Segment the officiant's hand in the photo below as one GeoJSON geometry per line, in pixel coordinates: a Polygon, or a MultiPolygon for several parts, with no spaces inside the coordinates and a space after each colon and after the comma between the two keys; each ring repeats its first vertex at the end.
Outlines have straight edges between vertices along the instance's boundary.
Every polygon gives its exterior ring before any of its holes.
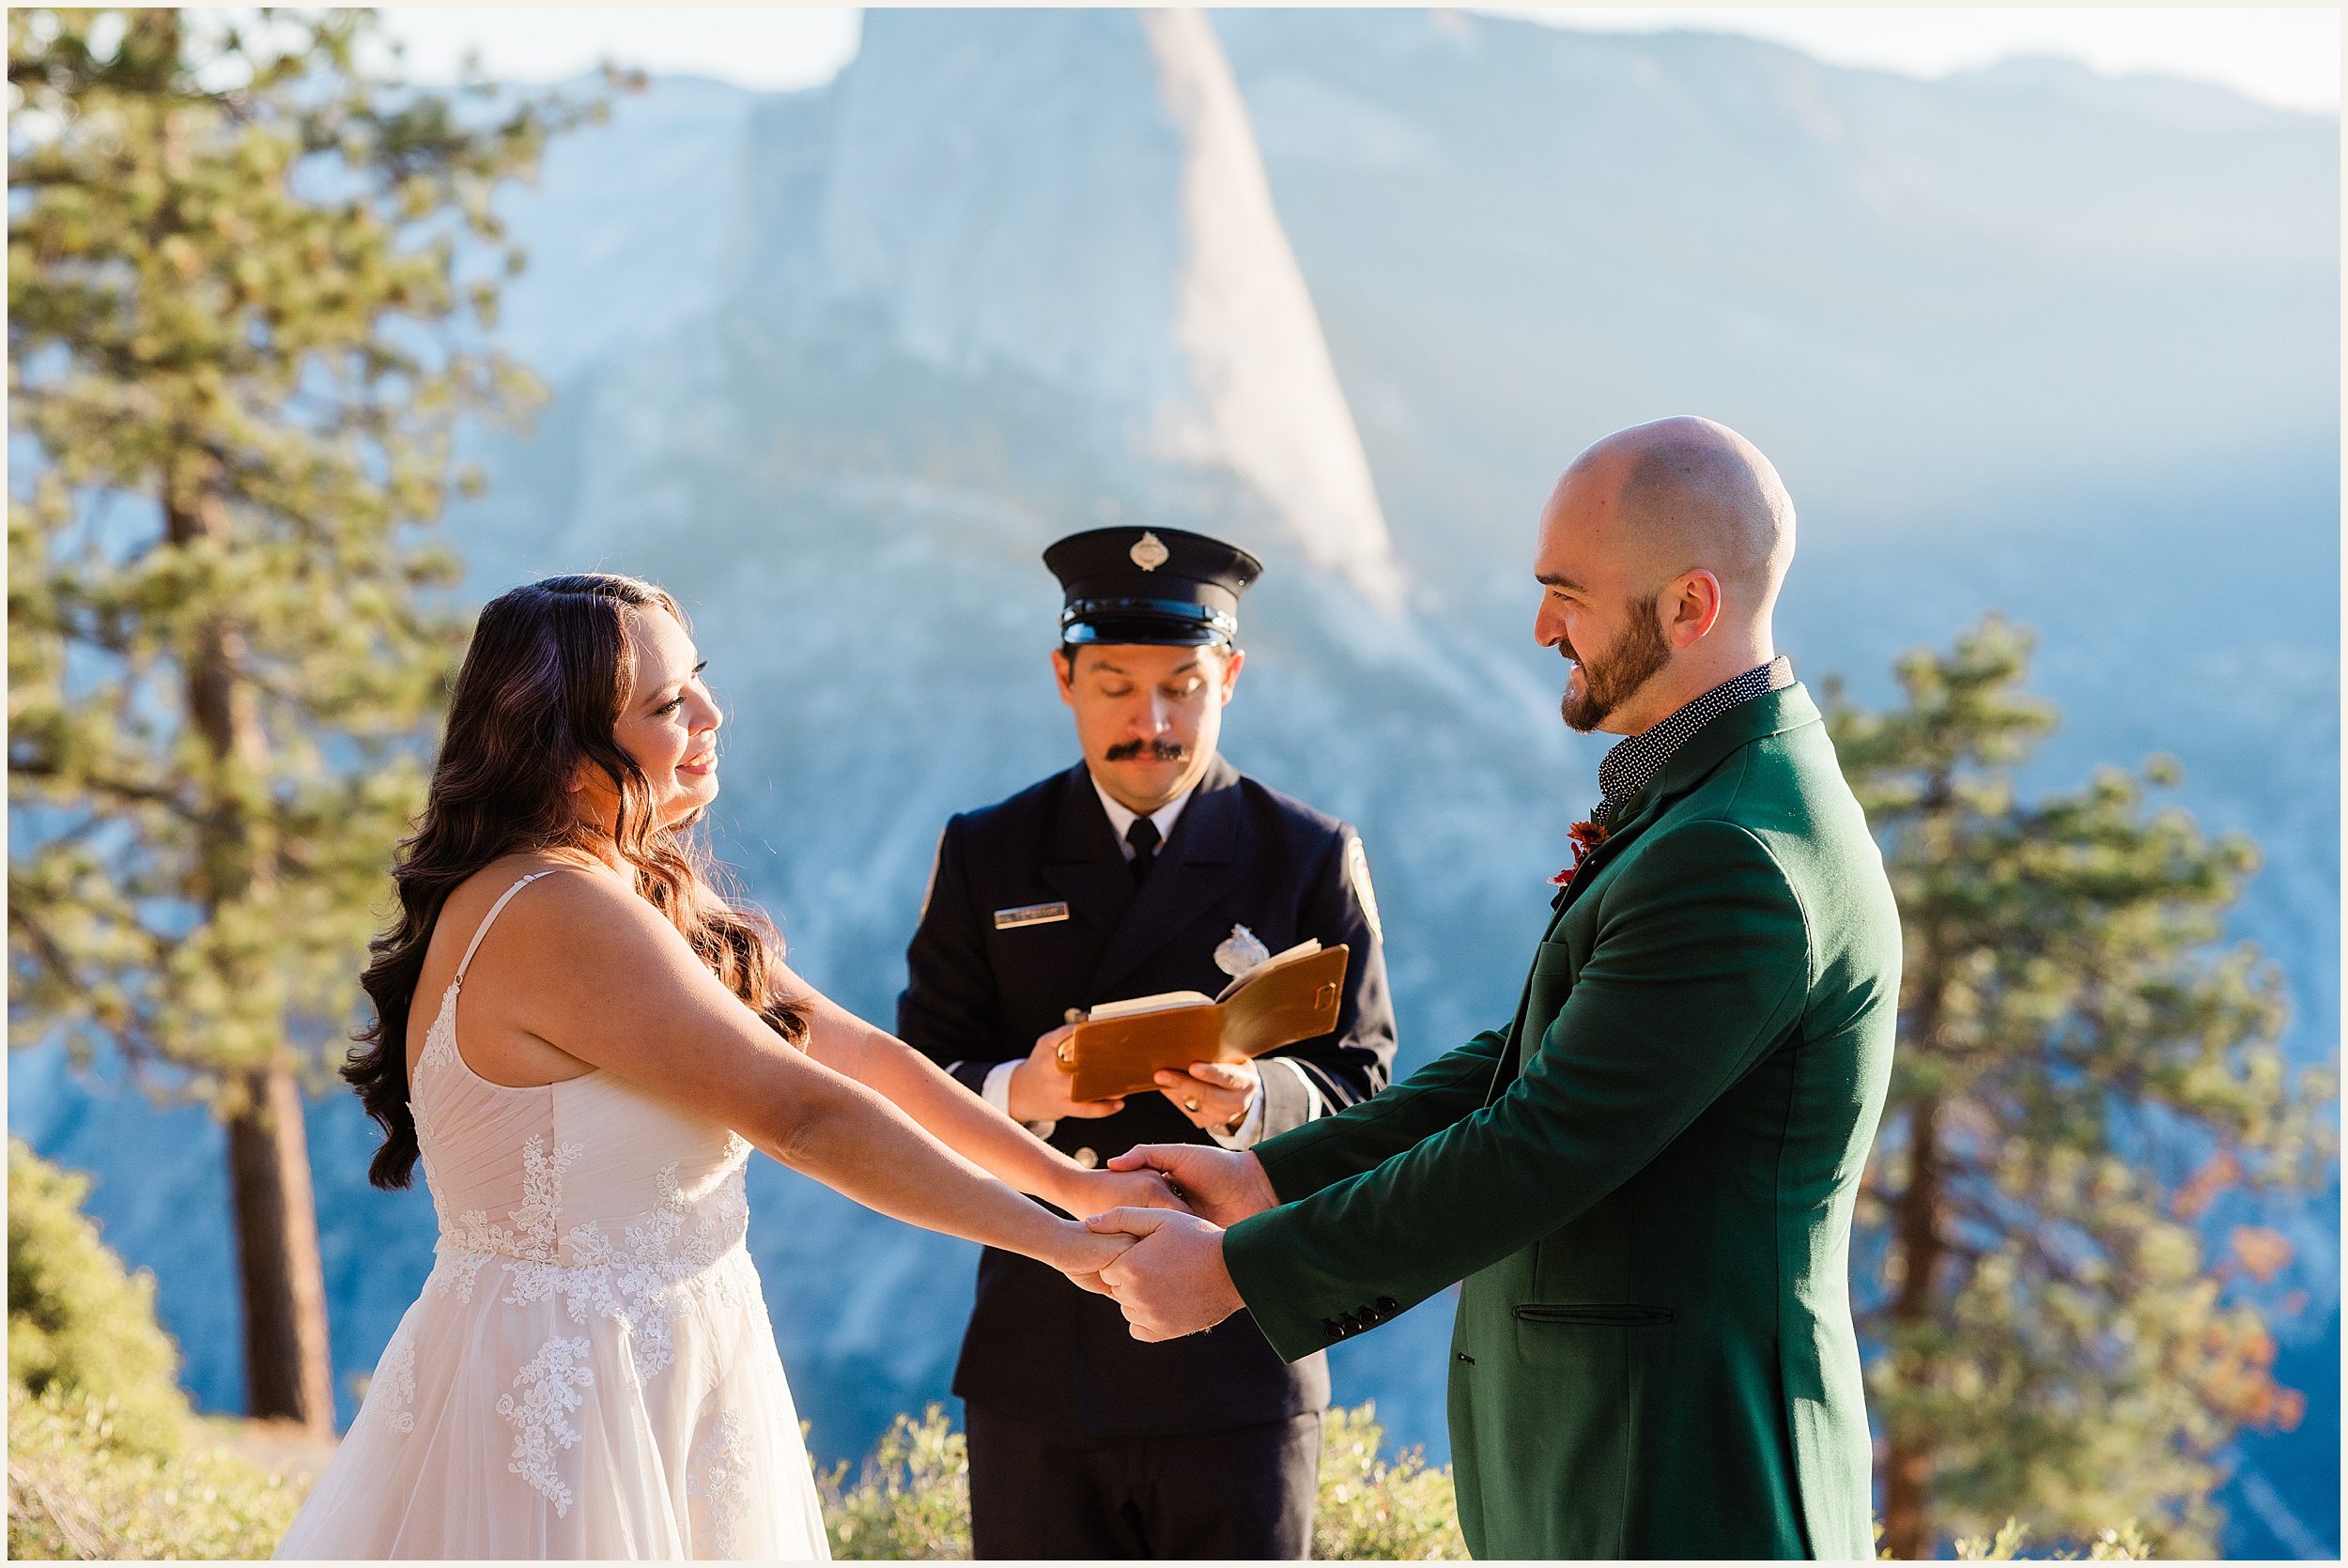
{"type": "Polygon", "coordinates": [[[1086,1224],[1096,1233],[1122,1233],[1142,1238],[1100,1270],[1100,1279],[1120,1304],[1135,1339],[1153,1343],[1211,1330],[1244,1305],[1224,1262],[1222,1228],[1196,1217],[1165,1210],[1127,1208],[1091,1217],[1086,1224]]]}
{"type": "Polygon", "coordinates": [[[1167,1177],[1193,1212],[1219,1226],[1227,1226],[1278,1206],[1278,1200],[1259,1161],[1252,1152],[1227,1150],[1206,1145],[1140,1145],[1106,1161],[1110,1172],[1158,1171],[1167,1177]]]}
{"type": "Polygon", "coordinates": [[[1245,1118],[1261,1088],[1260,1070],[1253,1061],[1233,1064],[1193,1062],[1186,1072],[1161,1069],[1152,1076],[1165,1097],[1196,1126],[1207,1131],[1234,1130],[1245,1118]]]}
{"type": "Polygon", "coordinates": [[[1039,1037],[1029,1055],[1012,1073],[1008,1086],[1008,1110],[1013,1118],[1023,1122],[1048,1122],[1069,1117],[1096,1118],[1114,1115],[1125,1108],[1123,1098],[1081,1101],[1070,1099],[1074,1075],[1063,1069],[1057,1056],[1057,1047],[1074,1032],[1074,1025],[1062,1025],[1039,1037]]]}

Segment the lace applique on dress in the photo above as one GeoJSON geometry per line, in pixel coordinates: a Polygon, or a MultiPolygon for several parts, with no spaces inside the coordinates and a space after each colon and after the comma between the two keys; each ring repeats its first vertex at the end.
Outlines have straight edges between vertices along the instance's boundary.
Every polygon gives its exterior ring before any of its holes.
{"type": "Polygon", "coordinates": [[[634,1368],[641,1385],[667,1368],[673,1360],[672,1324],[676,1306],[687,1289],[709,1290],[730,1304],[739,1299],[736,1271],[714,1268],[737,1247],[748,1219],[747,1187],[740,1167],[721,1171],[716,1191],[698,1207],[697,1219],[687,1227],[688,1203],[677,1181],[678,1162],[672,1161],[656,1175],[659,1204],[646,1221],[625,1227],[622,1240],[614,1243],[595,1222],[579,1226],[564,1238],[575,1263],[569,1267],[521,1262],[507,1265],[508,1304],[520,1305],[559,1294],[564,1298],[572,1321],[584,1324],[591,1314],[619,1320],[630,1328],[634,1368]]]}
{"type": "Polygon", "coordinates": [[[582,1402],[581,1389],[593,1385],[593,1373],[586,1364],[591,1346],[585,1338],[552,1338],[514,1377],[514,1386],[524,1391],[519,1402],[511,1393],[500,1396],[495,1408],[517,1431],[510,1469],[553,1503],[558,1517],[565,1515],[573,1496],[558,1473],[555,1451],[574,1446],[581,1435],[567,1418],[582,1402]]]}
{"type": "Polygon", "coordinates": [[[737,1516],[746,1499],[748,1476],[740,1414],[726,1410],[717,1417],[706,1438],[692,1454],[685,1487],[687,1497],[702,1503],[693,1537],[698,1553],[703,1557],[729,1558],[737,1555],[737,1516]]]}
{"type": "Polygon", "coordinates": [[[426,1108],[421,1100],[411,1100],[409,1107],[415,1129],[419,1148],[419,1158],[425,1162],[427,1186],[430,1182],[429,1155],[438,1140],[437,1130],[426,1108]]]}
{"type": "Polygon", "coordinates": [[[426,1281],[425,1290],[432,1295],[445,1296],[453,1293],[460,1304],[471,1303],[481,1268],[492,1260],[493,1254],[458,1249],[443,1243],[438,1251],[435,1266],[426,1281]]]}
{"type": "Polygon", "coordinates": [[[562,1197],[562,1176],[583,1150],[576,1144],[560,1144],[550,1157],[545,1151],[543,1138],[533,1133],[523,1147],[523,1206],[508,1213],[518,1233],[515,1254],[536,1261],[554,1262],[558,1242],[558,1224],[562,1197]]]}
{"type": "Polygon", "coordinates": [[[418,1072],[453,1066],[457,1059],[455,1042],[455,1002],[461,985],[461,979],[453,979],[444,992],[440,1010],[429,1027],[416,1064],[418,1072]]]}
{"type": "Polygon", "coordinates": [[[369,1392],[379,1391],[385,1416],[394,1430],[404,1434],[412,1432],[415,1424],[414,1412],[403,1407],[411,1405],[416,1394],[415,1346],[405,1324],[386,1350],[369,1392]]]}
{"type": "Polygon", "coordinates": [[[443,1215],[443,1237],[459,1251],[500,1254],[550,1265],[557,1260],[563,1174],[583,1151],[579,1144],[561,1144],[549,1155],[541,1135],[533,1133],[522,1145],[523,1200],[520,1207],[507,1212],[512,1225],[490,1222],[486,1210],[472,1209],[456,1216],[453,1225],[443,1215]]]}
{"type": "MultiPolygon", "coordinates": [[[[428,1285],[443,1293],[453,1289],[460,1302],[470,1302],[481,1267],[498,1255],[550,1267],[558,1253],[563,1174],[583,1150],[580,1145],[562,1143],[549,1156],[542,1137],[533,1133],[523,1145],[523,1203],[507,1214],[512,1225],[492,1222],[485,1209],[471,1209],[451,1217],[435,1184],[433,1200],[440,1221],[440,1257],[428,1285]]],[[[530,1264],[513,1263],[508,1268],[524,1268],[530,1264]]]]}

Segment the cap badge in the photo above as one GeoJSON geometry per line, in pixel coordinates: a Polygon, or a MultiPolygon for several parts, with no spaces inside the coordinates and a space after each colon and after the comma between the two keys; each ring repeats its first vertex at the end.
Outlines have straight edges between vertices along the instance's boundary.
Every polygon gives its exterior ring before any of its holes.
{"type": "Polygon", "coordinates": [[[1170,559],[1170,551],[1152,532],[1145,531],[1128,552],[1131,560],[1145,573],[1152,572],[1170,559]]]}

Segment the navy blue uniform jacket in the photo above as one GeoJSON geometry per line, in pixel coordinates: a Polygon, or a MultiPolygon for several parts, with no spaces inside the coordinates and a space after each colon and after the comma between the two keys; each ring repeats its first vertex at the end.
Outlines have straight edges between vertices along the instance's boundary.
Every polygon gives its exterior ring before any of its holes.
{"type": "MultiPolygon", "coordinates": [[[[1344,823],[1244,776],[1219,757],[1211,765],[1138,889],[1083,763],[992,807],[951,818],[941,838],[929,897],[908,952],[909,985],[899,1000],[898,1035],[978,1092],[995,1064],[1024,1058],[1072,1007],[1182,989],[1215,993],[1228,982],[1212,957],[1235,924],[1244,924],[1274,953],[1309,937],[1352,948],[1337,1030],[1262,1057],[1266,1137],[1363,1100],[1387,1084],[1396,1045],[1383,954],[1354,833],[1344,823]],[[996,912],[1065,902],[1068,918],[996,928],[996,912]]],[[[989,1248],[952,1391],[973,1406],[1089,1436],[1191,1433],[1253,1424],[1325,1407],[1330,1393],[1325,1360],[1317,1354],[1287,1365],[1244,1312],[1206,1333],[1153,1345],[1134,1341],[1114,1301],[1081,1290],[1047,1266],[989,1248]]],[[[1089,1148],[1102,1162],[1139,1143],[1212,1142],[1160,1094],[1150,1091],[1109,1118],[1059,1120],[1049,1142],[1073,1156],[1089,1148]]]]}

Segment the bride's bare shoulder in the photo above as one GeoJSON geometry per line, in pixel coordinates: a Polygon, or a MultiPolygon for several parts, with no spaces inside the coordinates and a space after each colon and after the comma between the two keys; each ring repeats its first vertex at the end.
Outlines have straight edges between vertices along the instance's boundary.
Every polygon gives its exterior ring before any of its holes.
{"type": "Polygon", "coordinates": [[[435,937],[435,949],[453,940],[460,952],[502,898],[514,894],[496,917],[500,930],[519,931],[541,923],[545,915],[558,912],[571,918],[595,918],[595,911],[633,896],[628,884],[594,857],[557,851],[532,851],[506,854],[476,870],[453,889],[442,905],[435,937]]]}
{"type": "Polygon", "coordinates": [[[481,1026],[494,1029],[502,1019],[550,1040],[554,1021],[591,997],[616,1007],[675,994],[676,986],[706,985],[709,974],[690,946],[656,907],[634,892],[633,878],[599,861],[580,856],[515,855],[485,868],[459,891],[472,893],[481,912],[470,917],[475,927],[497,899],[526,878],[533,879],[496,917],[467,973],[467,992],[487,1010],[481,1026]]]}
{"type": "Polygon", "coordinates": [[[634,890],[632,877],[588,853],[556,850],[521,852],[500,858],[471,877],[449,900],[453,911],[460,900],[485,915],[496,900],[529,878],[530,884],[499,916],[500,929],[512,925],[510,944],[527,948],[556,943],[573,951],[597,945],[599,939],[633,944],[671,930],[664,918],[634,890]]]}

